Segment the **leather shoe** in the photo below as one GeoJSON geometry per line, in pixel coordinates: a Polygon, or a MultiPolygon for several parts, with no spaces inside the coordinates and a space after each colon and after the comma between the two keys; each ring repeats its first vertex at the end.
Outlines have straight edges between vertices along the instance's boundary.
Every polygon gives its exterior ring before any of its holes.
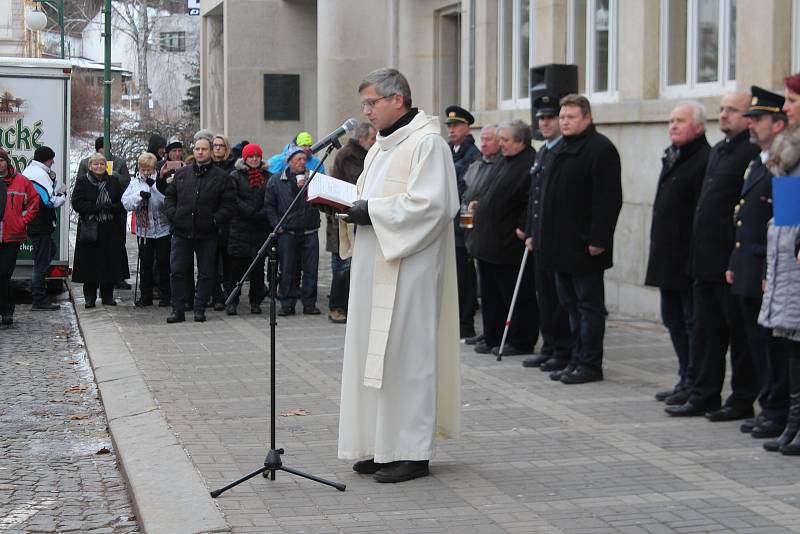
{"type": "Polygon", "coordinates": [[[569,365],[569,361],[566,359],[554,357],[551,357],[541,364],[539,368],[542,372],[560,371],[564,369],[569,365]]]}
{"type": "Polygon", "coordinates": [[[32,310],[52,311],[61,309],[59,305],[54,303],[45,302],[43,303],[32,304],[32,310]]]}
{"type": "Polygon", "coordinates": [[[460,330],[460,339],[465,340],[469,338],[475,337],[476,335],[475,329],[472,327],[462,327],[460,330]]]}
{"type": "Polygon", "coordinates": [[[690,393],[690,389],[683,389],[678,391],[674,394],[668,397],[664,401],[666,405],[671,406],[678,406],[682,405],[686,403],[689,397],[690,393]]]}
{"type": "Polygon", "coordinates": [[[117,304],[117,302],[116,301],[112,299],[108,300],[104,299],[101,299],[101,303],[104,305],[111,306],[116,306],[117,304]]]}
{"type": "Polygon", "coordinates": [[[194,314],[194,322],[205,322],[206,318],[205,311],[195,311],[194,314]]]}
{"type": "Polygon", "coordinates": [[[226,314],[230,316],[237,315],[238,315],[237,306],[233,304],[230,305],[226,307],[226,314]]]}
{"type": "Polygon", "coordinates": [[[758,439],[765,439],[778,437],[784,432],[785,425],[773,420],[768,419],[764,419],[752,428],[751,437],[758,439]]]}
{"type": "Polygon", "coordinates": [[[529,357],[525,359],[522,363],[523,367],[538,367],[550,359],[550,355],[541,354],[529,357]]]}
{"type": "Polygon", "coordinates": [[[572,365],[567,363],[567,366],[562,369],[553,371],[549,374],[549,378],[554,381],[560,381],[562,376],[565,374],[571,373],[576,368],[572,365]]]}
{"type": "Polygon", "coordinates": [[[174,311],[167,317],[166,322],[170,324],[184,322],[185,318],[185,313],[181,312],[174,311]]]}
{"type": "Polygon", "coordinates": [[[662,402],[679,391],[677,387],[673,387],[673,388],[665,390],[658,391],[655,395],[655,399],[662,402]]]}
{"type": "Polygon", "coordinates": [[[724,406],[718,410],[706,412],[706,417],[709,421],[716,422],[722,422],[743,419],[753,417],[754,413],[752,406],[746,407],[724,406]]]}
{"type": "Polygon", "coordinates": [[[314,305],[308,305],[303,307],[303,314],[308,315],[320,315],[321,311],[314,305]]]}
{"type": "Polygon", "coordinates": [[[484,339],[485,339],[483,334],[480,334],[473,337],[470,337],[465,339],[465,343],[468,345],[475,345],[484,341],[484,339]]]}
{"type": "Polygon", "coordinates": [[[398,461],[387,464],[376,471],[373,477],[377,482],[386,483],[394,483],[401,482],[429,475],[429,460],[421,461],[398,461]]]}
{"type": "MultiPolygon", "coordinates": [[[[512,356],[526,354],[530,354],[533,350],[526,350],[517,348],[511,345],[505,345],[503,348],[503,356],[512,356]]],[[[499,351],[500,347],[498,346],[491,349],[491,354],[499,355],[499,351]]]]}
{"type": "Polygon", "coordinates": [[[491,353],[494,347],[492,347],[488,346],[485,342],[482,342],[475,345],[473,351],[479,354],[487,354],[491,353]]]}
{"type": "Polygon", "coordinates": [[[756,425],[756,419],[750,418],[742,422],[740,426],[740,431],[743,433],[751,433],[753,429],[756,425]]]}
{"type": "Polygon", "coordinates": [[[567,373],[562,373],[560,380],[563,384],[581,384],[599,381],[603,381],[603,375],[602,371],[599,371],[580,366],[579,366],[571,372],[567,373]]]}
{"type": "Polygon", "coordinates": [[[691,417],[704,415],[708,409],[706,408],[697,406],[689,401],[686,401],[683,405],[673,406],[667,406],[664,411],[669,415],[675,417],[691,417]]]}
{"type": "Polygon", "coordinates": [[[159,301],[158,306],[159,307],[169,307],[170,305],[170,300],[171,299],[162,297],[159,301]]]}
{"type": "Polygon", "coordinates": [[[363,474],[374,474],[382,468],[387,466],[389,464],[379,464],[374,462],[374,458],[369,459],[356,462],[353,466],[353,470],[358,473],[363,474]]]}
{"type": "Polygon", "coordinates": [[[291,308],[287,306],[282,306],[277,313],[278,316],[286,316],[293,315],[296,313],[295,312],[294,308],[291,308]]]}
{"type": "Polygon", "coordinates": [[[218,301],[213,304],[213,310],[216,311],[222,311],[226,310],[226,306],[224,301],[218,301]]]}
{"type": "Polygon", "coordinates": [[[96,306],[96,300],[87,300],[85,303],[85,308],[88,309],[95,308],[96,306]]]}

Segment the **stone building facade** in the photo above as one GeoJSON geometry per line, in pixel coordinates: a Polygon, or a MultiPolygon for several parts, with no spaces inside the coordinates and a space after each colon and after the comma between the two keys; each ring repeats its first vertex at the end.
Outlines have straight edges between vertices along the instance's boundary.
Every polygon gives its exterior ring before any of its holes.
{"type": "Polygon", "coordinates": [[[689,98],[704,101],[709,113],[709,140],[713,143],[721,138],[714,119],[721,95],[735,89],[748,91],[751,84],[781,90],[783,77],[800,69],[800,0],[435,0],[201,0],[201,31],[202,125],[263,144],[268,152],[275,152],[303,128],[317,136],[332,130],[350,116],[361,119],[356,88],[364,73],[381,66],[395,66],[410,79],[415,106],[440,116],[447,105],[457,103],[474,111],[477,127],[513,117],[530,122],[529,67],[552,63],[571,63],[579,65],[581,91],[591,99],[597,127],[615,142],[622,157],[624,204],[616,234],[615,266],[606,276],[608,309],[637,316],[657,317],[658,293],[643,286],[649,242],[649,224],[662,151],[668,143],[666,129],[669,112],[676,102],[689,98]]]}

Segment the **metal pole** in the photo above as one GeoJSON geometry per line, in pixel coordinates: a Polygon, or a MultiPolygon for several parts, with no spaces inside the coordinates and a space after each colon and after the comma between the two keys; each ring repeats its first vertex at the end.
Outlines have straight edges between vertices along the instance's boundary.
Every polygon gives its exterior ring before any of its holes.
{"type": "Polygon", "coordinates": [[[60,32],[60,41],[61,59],[65,59],[65,34],[64,11],[64,0],[60,0],[58,3],[58,12],[60,32]]]}
{"type": "Polygon", "coordinates": [[[105,46],[104,69],[104,116],[103,121],[104,143],[104,154],[108,162],[111,155],[110,124],[111,92],[111,8],[111,0],[104,0],[104,40],[105,46]]]}

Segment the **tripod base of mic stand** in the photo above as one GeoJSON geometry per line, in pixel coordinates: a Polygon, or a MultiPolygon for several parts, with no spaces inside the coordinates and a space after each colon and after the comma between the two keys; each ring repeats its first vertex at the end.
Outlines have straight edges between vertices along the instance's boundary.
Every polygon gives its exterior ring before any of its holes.
{"type": "Polygon", "coordinates": [[[264,462],[264,466],[222,488],[210,492],[211,498],[216,498],[224,492],[262,473],[265,478],[268,476],[275,481],[275,471],[280,470],[330,486],[340,491],[345,491],[346,485],[338,482],[330,481],[326,479],[287,467],[282,464],[281,456],[284,452],[284,449],[270,449],[264,462]]]}

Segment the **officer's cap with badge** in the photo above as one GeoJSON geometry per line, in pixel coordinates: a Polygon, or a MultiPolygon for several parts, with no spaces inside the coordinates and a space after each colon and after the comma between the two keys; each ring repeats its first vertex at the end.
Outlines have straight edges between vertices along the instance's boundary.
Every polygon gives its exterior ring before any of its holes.
{"type": "Polygon", "coordinates": [[[456,105],[451,105],[445,109],[446,119],[446,124],[464,123],[471,126],[475,121],[473,115],[465,109],[456,105]]]}
{"type": "Polygon", "coordinates": [[[751,93],[752,97],[749,109],[742,116],[751,117],[755,117],[766,114],[783,114],[782,108],[786,99],[782,96],[757,86],[751,86],[751,93]]]}
{"type": "Polygon", "coordinates": [[[538,118],[553,117],[558,116],[560,109],[559,99],[557,97],[550,95],[542,95],[534,101],[535,117],[538,118]]]}

